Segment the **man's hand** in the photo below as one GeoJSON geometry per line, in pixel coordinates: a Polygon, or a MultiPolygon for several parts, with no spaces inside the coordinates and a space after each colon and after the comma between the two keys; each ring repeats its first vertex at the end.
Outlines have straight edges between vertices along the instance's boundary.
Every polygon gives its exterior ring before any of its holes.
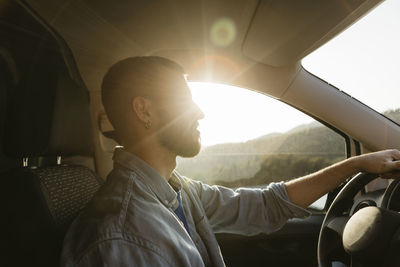
{"type": "Polygon", "coordinates": [[[315,201],[320,197],[338,186],[348,178],[360,172],[366,172],[378,174],[382,177],[387,179],[400,178],[400,151],[396,149],[391,149],[362,155],[350,158],[335,164],[317,172],[303,177],[286,182],[286,188],[289,198],[293,203],[305,208],[315,201]]]}
{"type": "Polygon", "coordinates": [[[358,161],[360,171],[378,174],[383,178],[390,179],[400,178],[400,151],[396,149],[389,150],[381,151],[373,153],[366,154],[353,158],[353,159],[358,161]]]}

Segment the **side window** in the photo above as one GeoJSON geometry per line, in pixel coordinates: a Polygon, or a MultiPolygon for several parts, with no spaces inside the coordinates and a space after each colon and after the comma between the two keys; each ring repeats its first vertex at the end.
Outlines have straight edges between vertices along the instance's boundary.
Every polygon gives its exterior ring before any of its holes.
{"type": "Polygon", "coordinates": [[[344,138],[332,130],[299,111],[271,97],[245,89],[217,84],[189,83],[194,100],[204,112],[205,118],[200,121],[200,129],[203,146],[201,152],[195,158],[178,158],[177,169],[182,175],[211,184],[217,184],[233,188],[262,186],[277,181],[285,181],[311,173],[345,158],[345,142],[344,138]]]}

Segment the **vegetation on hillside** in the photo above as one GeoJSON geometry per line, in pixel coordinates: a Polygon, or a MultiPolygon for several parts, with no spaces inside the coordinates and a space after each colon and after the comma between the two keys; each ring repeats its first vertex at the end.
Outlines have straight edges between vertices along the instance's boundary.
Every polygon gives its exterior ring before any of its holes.
{"type": "MultiPolygon", "coordinates": [[[[220,144],[204,148],[196,158],[184,159],[180,158],[178,162],[178,171],[185,176],[211,184],[217,184],[232,187],[263,185],[275,181],[287,180],[314,172],[340,160],[345,158],[345,142],[341,136],[328,128],[315,122],[307,125],[301,125],[285,133],[274,133],[241,143],[232,143],[220,144]]],[[[385,111],[385,116],[400,124],[400,109],[385,111]]]]}
{"type": "Polygon", "coordinates": [[[389,110],[383,113],[383,115],[384,115],[398,124],[400,124],[400,108],[396,109],[389,110]]]}
{"type": "Polygon", "coordinates": [[[277,154],[269,156],[263,161],[260,169],[253,177],[231,181],[216,181],[215,184],[221,185],[234,188],[239,187],[259,185],[266,185],[272,182],[276,182],[284,180],[288,180],[308,174],[319,170],[331,164],[333,162],[320,156],[311,156],[287,154],[277,154]]]}
{"type": "Polygon", "coordinates": [[[179,159],[178,166],[178,171],[184,175],[211,184],[218,184],[232,187],[256,185],[262,183],[264,184],[274,180],[279,180],[292,178],[296,176],[300,176],[319,169],[326,166],[330,163],[345,158],[345,147],[343,138],[326,127],[314,123],[297,130],[293,130],[283,134],[271,134],[264,136],[242,143],[238,143],[220,144],[203,149],[199,155],[194,158],[186,159],[179,159]],[[280,172],[277,170],[281,168],[285,169],[280,172]]]}

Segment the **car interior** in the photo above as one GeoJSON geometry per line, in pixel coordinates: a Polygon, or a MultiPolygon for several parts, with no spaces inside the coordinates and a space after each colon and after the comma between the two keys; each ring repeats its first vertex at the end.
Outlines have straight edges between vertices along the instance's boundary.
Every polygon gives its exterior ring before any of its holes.
{"type": "MultiPolygon", "coordinates": [[[[241,87],[268,95],[311,116],[343,137],[346,143],[346,157],[389,148],[400,149],[400,125],[307,71],[300,62],[303,58],[336,36],[380,4],[381,0],[323,1],[300,0],[292,1],[272,0],[204,1],[68,0],[5,0],[0,3],[0,142],[0,202],[2,213],[0,223],[3,233],[0,243],[0,266],[58,266],[63,238],[70,224],[99,188],[112,168],[112,151],[118,144],[101,103],[101,82],[105,73],[113,63],[130,56],[157,55],[174,60],[186,68],[189,81],[213,82],[241,87]]],[[[343,186],[329,193],[323,210],[313,210],[313,215],[305,219],[291,219],[281,230],[268,235],[244,236],[228,233],[216,233],[226,266],[330,266],[337,261],[347,266],[397,266],[400,260],[396,252],[399,247],[400,221],[396,215],[400,211],[398,182],[394,181],[380,190],[367,192],[364,187],[377,177],[363,172],[343,186]],[[378,207],[385,224],[378,223],[374,230],[365,230],[362,236],[382,236],[380,243],[367,241],[358,249],[349,248],[346,233],[359,233],[360,228],[371,229],[371,225],[345,226],[350,221],[372,221],[371,212],[357,212],[366,207],[378,207]]]]}

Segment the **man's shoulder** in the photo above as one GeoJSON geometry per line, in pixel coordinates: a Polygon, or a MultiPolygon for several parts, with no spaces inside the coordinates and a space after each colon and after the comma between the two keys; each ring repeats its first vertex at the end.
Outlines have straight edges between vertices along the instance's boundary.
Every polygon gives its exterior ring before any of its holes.
{"type": "Polygon", "coordinates": [[[217,189],[221,187],[217,185],[210,185],[202,181],[198,180],[182,175],[178,172],[174,170],[175,177],[179,180],[183,190],[192,194],[199,196],[205,191],[212,191],[219,190],[217,189]]]}
{"type": "Polygon", "coordinates": [[[154,193],[142,183],[138,180],[131,177],[131,181],[114,183],[111,179],[96,194],[81,214],[75,219],[68,232],[64,241],[63,253],[62,257],[63,261],[76,262],[93,254],[98,250],[105,247],[111,247],[121,252],[117,247],[122,247],[125,249],[133,249],[139,247],[144,249],[138,249],[147,253],[155,254],[168,260],[167,254],[175,254],[170,250],[174,247],[184,246],[183,242],[190,241],[171,238],[183,234],[178,232],[180,228],[176,219],[171,210],[164,206],[154,193]],[[171,246],[174,241],[176,246],[171,246]]]}
{"type": "Polygon", "coordinates": [[[102,262],[110,262],[114,264],[120,262],[139,262],[143,259],[150,259],[158,266],[174,266],[172,256],[177,254],[176,247],[185,247],[183,243],[188,241],[177,238],[179,235],[171,225],[173,218],[162,205],[162,204],[150,201],[142,202],[139,197],[132,197],[126,211],[103,213],[93,214],[90,206],[77,218],[71,226],[65,239],[61,262],[63,266],[94,266],[98,265],[94,261],[101,259],[102,262]],[[177,242],[179,245],[172,245],[177,242]]]}
{"type": "Polygon", "coordinates": [[[157,200],[155,196],[147,190],[143,190],[142,185],[138,185],[134,178],[128,181],[128,179],[120,179],[116,182],[111,180],[107,181],[101,189],[97,192],[93,198],[70,226],[65,238],[63,246],[63,257],[76,261],[91,249],[95,248],[101,244],[121,243],[141,244],[141,246],[156,247],[151,241],[142,236],[143,231],[142,226],[147,225],[151,222],[152,216],[149,211],[156,206],[157,200]]]}
{"type": "Polygon", "coordinates": [[[176,179],[181,184],[183,189],[186,190],[193,190],[195,191],[204,184],[204,183],[198,180],[196,180],[190,177],[188,177],[179,173],[179,172],[175,170],[173,174],[174,174],[174,179],[176,179]]]}

